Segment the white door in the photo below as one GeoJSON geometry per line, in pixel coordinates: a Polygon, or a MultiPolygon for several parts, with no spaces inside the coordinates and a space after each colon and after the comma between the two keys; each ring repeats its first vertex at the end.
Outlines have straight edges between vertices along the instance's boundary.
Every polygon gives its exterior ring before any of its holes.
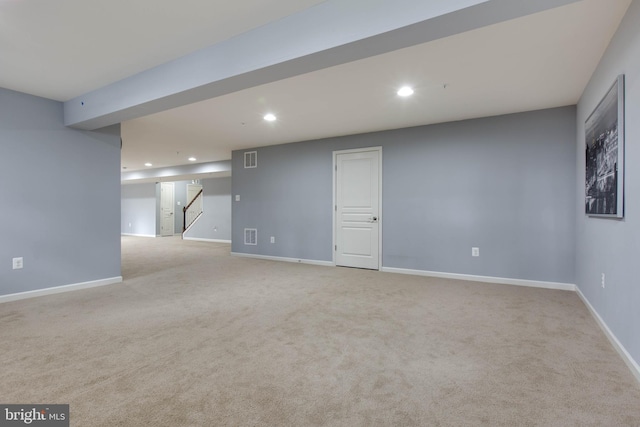
{"type": "Polygon", "coordinates": [[[170,182],[161,182],[161,189],[161,236],[173,236],[175,232],[174,207],[174,183],[170,182]]]}
{"type": "Polygon", "coordinates": [[[379,269],[380,249],[379,241],[380,233],[380,207],[381,197],[380,174],[381,148],[372,148],[359,151],[336,152],[334,157],[336,169],[335,210],[335,239],[336,265],[370,269],[379,269]]]}

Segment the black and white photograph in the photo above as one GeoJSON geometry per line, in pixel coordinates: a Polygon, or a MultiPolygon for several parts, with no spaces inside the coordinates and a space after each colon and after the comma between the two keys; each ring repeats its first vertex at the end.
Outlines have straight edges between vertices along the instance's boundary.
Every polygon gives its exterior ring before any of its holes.
{"type": "Polygon", "coordinates": [[[586,158],[585,193],[585,213],[590,216],[600,216],[618,218],[623,218],[624,142],[624,75],[620,75],[586,121],[585,126],[586,158]]]}

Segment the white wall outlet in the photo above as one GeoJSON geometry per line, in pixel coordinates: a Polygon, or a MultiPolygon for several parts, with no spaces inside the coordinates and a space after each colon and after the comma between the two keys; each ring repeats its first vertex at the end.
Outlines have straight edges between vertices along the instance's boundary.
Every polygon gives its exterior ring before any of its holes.
{"type": "Polygon", "coordinates": [[[481,256],[479,254],[479,247],[472,247],[472,255],[473,257],[477,257],[481,256]]]}
{"type": "Polygon", "coordinates": [[[130,221],[128,224],[129,229],[130,228],[132,227],[132,223],[130,221]]]}
{"type": "Polygon", "coordinates": [[[275,237],[273,236],[271,236],[270,241],[270,243],[273,243],[271,244],[275,243],[275,237]]]}
{"type": "Polygon", "coordinates": [[[23,267],[23,257],[16,257],[15,259],[14,257],[12,261],[13,265],[13,269],[22,269],[23,267]]]}
{"type": "Polygon", "coordinates": [[[602,273],[601,276],[601,284],[602,288],[605,288],[605,273],[602,273]]]}
{"type": "Polygon", "coordinates": [[[235,195],[235,201],[238,202],[240,201],[240,195],[235,195]]]}
{"type": "Polygon", "coordinates": [[[180,206],[181,205],[181,201],[177,201],[177,205],[180,206]]]}
{"type": "Polygon", "coordinates": [[[217,226],[214,226],[214,232],[217,232],[218,231],[217,226]]]}

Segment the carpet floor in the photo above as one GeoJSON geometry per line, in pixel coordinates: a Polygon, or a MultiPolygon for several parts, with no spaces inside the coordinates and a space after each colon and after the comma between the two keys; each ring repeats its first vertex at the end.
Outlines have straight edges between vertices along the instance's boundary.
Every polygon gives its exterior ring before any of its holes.
{"type": "Polygon", "coordinates": [[[640,386],[576,294],[571,292],[400,275],[353,269],[325,267],[231,257],[229,245],[160,238],[122,237],[124,283],[0,304],[0,403],[69,403],[71,426],[629,426],[640,426],[640,386]]]}

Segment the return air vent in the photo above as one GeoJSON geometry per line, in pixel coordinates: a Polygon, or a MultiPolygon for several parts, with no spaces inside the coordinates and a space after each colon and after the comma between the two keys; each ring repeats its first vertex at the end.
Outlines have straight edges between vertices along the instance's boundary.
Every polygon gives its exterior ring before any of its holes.
{"type": "Polygon", "coordinates": [[[253,229],[245,228],[244,231],[244,244],[247,245],[257,245],[257,229],[253,229]]]}
{"type": "Polygon", "coordinates": [[[257,166],[257,151],[252,151],[250,152],[245,152],[244,155],[244,168],[256,168],[257,166]]]}

